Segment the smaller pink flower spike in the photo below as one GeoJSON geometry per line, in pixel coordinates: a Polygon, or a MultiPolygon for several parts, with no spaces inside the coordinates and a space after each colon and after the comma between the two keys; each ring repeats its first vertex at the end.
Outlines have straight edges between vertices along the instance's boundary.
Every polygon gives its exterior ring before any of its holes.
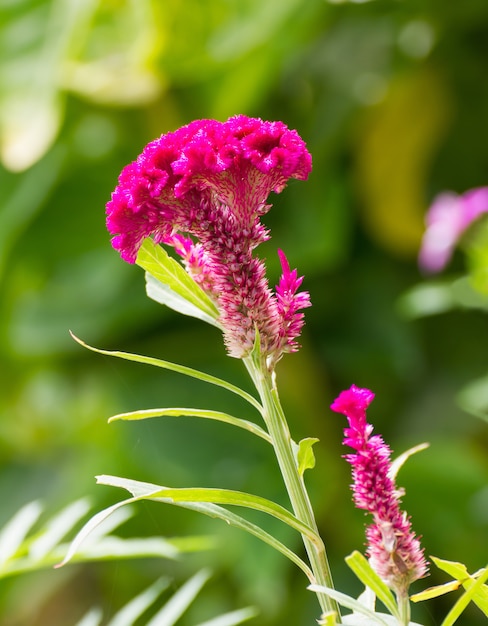
{"type": "Polygon", "coordinates": [[[330,407],[333,411],[344,414],[348,419],[349,427],[344,430],[344,444],[354,449],[354,453],[344,456],[351,465],[353,481],[352,489],[354,501],[357,507],[366,511],[373,516],[373,522],[366,530],[369,557],[371,566],[384,581],[400,595],[405,595],[411,582],[425,576],[427,572],[427,565],[419,540],[412,531],[410,520],[405,513],[400,510],[400,492],[391,476],[391,451],[379,435],[370,436],[374,428],[366,420],[366,410],[375,396],[370,390],[352,385],[350,389],[342,392],[330,407]]]}
{"type": "Polygon", "coordinates": [[[451,192],[445,192],[436,196],[426,215],[426,230],[424,234],[419,255],[419,267],[429,273],[436,273],[442,270],[448,263],[451,258],[454,248],[468,227],[483,214],[488,213],[488,187],[480,187],[468,191],[461,195],[451,192]]]}

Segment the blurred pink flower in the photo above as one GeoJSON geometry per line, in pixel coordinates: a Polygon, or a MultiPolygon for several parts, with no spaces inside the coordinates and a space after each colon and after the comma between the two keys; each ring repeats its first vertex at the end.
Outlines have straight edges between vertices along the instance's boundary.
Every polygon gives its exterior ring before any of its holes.
{"type": "Polygon", "coordinates": [[[369,390],[352,385],[350,389],[342,392],[330,407],[333,411],[344,414],[348,419],[349,427],[344,430],[345,437],[343,443],[353,448],[355,453],[344,456],[352,467],[354,501],[357,507],[366,511],[373,516],[373,522],[367,529],[368,555],[372,567],[385,582],[398,593],[405,594],[411,582],[425,576],[427,572],[427,564],[419,541],[411,529],[410,519],[399,508],[401,494],[391,474],[391,451],[379,435],[371,435],[373,428],[366,420],[366,410],[374,398],[374,394],[369,390]]]}
{"type": "Polygon", "coordinates": [[[426,227],[419,255],[419,266],[428,273],[435,273],[440,271],[446,266],[450,259],[457,243],[463,234],[472,223],[483,214],[488,212],[488,187],[480,187],[468,191],[461,195],[450,192],[445,192],[438,195],[434,200],[426,215],[426,227]]]}
{"type": "Polygon", "coordinates": [[[155,242],[173,246],[182,257],[187,271],[218,305],[227,349],[232,356],[241,357],[250,353],[258,329],[263,353],[276,361],[282,353],[297,350],[296,339],[303,325],[303,314],[298,310],[310,305],[308,293],[295,293],[301,282],[295,271],[291,272],[285,257],[280,255],[283,273],[275,295],[269,288],[264,263],[252,254],[254,249],[270,237],[260,219],[272,206],[266,203],[270,191],[281,192],[290,178],[305,180],[311,170],[311,157],[299,135],[281,122],[268,122],[240,115],[223,122],[211,120],[197,120],[148,144],[136,161],[124,168],[107,207],[107,228],[113,235],[112,244],[125,260],[133,264],[144,239],[151,236],[155,242]]]}

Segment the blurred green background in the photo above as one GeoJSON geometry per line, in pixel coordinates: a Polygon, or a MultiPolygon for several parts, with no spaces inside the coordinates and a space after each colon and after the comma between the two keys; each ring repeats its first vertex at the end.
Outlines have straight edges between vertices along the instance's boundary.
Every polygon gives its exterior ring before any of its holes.
{"type": "MultiPolygon", "coordinates": [[[[260,441],[222,425],[183,418],[107,425],[106,418],[117,412],[160,406],[207,406],[250,418],[247,407],[223,392],[173,374],[88,353],[70,339],[69,329],[93,345],[155,356],[205,370],[250,389],[240,363],[226,357],[218,331],[162,308],[145,297],[143,271],[124,263],[111,248],[104,224],[104,208],[122,167],[137,156],[147,142],[196,118],[224,118],[239,113],[283,121],[306,140],[315,165],[308,182],[291,181],[265,219],[274,237],[262,247],[272,285],[278,278],[277,247],[283,248],[312,296],[301,352],[283,359],[278,370],[283,400],[295,439],[318,436],[317,465],[307,479],[340,590],[360,592],[342,557],[363,546],[364,515],[353,508],[349,488],[350,479],[341,444],[343,421],[327,408],[339,391],[353,383],[373,389],[378,395],[368,415],[396,453],[425,440],[432,446],[408,462],[398,481],[407,488],[404,503],[429,554],[466,563],[471,572],[486,564],[488,520],[488,425],[460,408],[455,397],[467,383],[486,374],[487,314],[465,307],[443,314],[412,318],[401,305],[405,292],[424,280],[416,262],[426,208],[435,193],[444,189],[462,190],[488,184],[488,3],[484,0],[382,0],[357,2],[309,0],[0,0],[0,123],[2,164],[0,177],[0,525],[27,501],[40,498],[49,514],[79,497],[89,495],[95,510],[121,499],[116,489],[95,486],[94,475],[106,473],[174,486],[218,486],[254,492],[287,504],[270,450],[260,441]]],[[[318,608],[302,574],[281,556],[254,539],[194,513],[149,503],[138,505],[136,516],[121,531],[127,536],[216,534],[217,549],[171,561],[151,559],[71,566],[10,578],[0,585],[0,623],[5,626],[71,626],[95,603],[109,615],[163,573],[174,577],[176,586],[207,562],[215,574],[182,624],[189,626],[220,612],[254,603],[262,613],[253,623],[265,626],[314,624],[318,608]]],[[[453,600],[444,597],[413,614],[427,626],[438,624],[453,600]]],[[[299,550],[299,538],[266,520],[267,527],[299,550]]],[[[469,609],[462,619],[466,626],[485,623],[478,609],[469,609]]],[[[447,272],[451,277],[463,271],[463,259],[458,252],[447,272]]],[[[435,571],[427,585],[446,581],[435,571]]]]}

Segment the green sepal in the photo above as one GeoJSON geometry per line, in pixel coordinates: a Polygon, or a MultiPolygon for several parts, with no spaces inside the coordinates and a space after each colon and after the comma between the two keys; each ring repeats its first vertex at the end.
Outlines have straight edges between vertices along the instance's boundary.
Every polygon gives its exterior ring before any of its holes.
{"type": "Polygon", "coordinates": [[[219,313],[217,307],[203,290],[176,260],[169,256],[167,252],[159,245],[154,243],[150,238],[146,238],[140,248],[137,257],[136,264],[146,270],[146,287],[147,293],[150,298],[179,312],[202,320],[220,328],[218,321],[219,313]]]}
{"type": "Polygon", "coordinates": [[[299,473],[302,477],[305,471],[305,470],[314,468],[316,463],[315,456],[313,450],[313,445],[320,440],[316,438],[305,438],[300,441],[298,445],[298,449],[296,454],[297,458],[297,464],[299,473]]]}

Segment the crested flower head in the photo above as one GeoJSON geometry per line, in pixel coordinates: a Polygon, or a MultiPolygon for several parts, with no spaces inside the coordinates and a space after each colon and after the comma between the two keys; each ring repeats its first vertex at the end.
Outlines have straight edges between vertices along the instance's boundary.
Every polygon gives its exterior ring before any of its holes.
{"type": "Polygon", "coordinates": [[[372,391],[352,385],[350,389],[343,391],[331,406],[331,409],[346,416],[350,426],[344,430],[344,443],[356,451],[345,457],[352,467],[354,501],[357,507],[366,511],[372,515],[374,521],[367,529],[368,554],[372,567],[387,584],[398,593],[405,594],[411,582],[427,574],[427,566],[419,540],[412,531],[410,520],[405,513],[400,510],[400,492],[397,487],[391,469],[391,451],[379,435],[372,435],[373,428],[366,420],[366,410],[374,397],[372,391]]]}
{"type": "Polygon", "coordinates": [[[488,213],[488,186],[472,189],[461,195],[451,192],[445,192],[436,196],[426,215],[426,229],[423,239],[419,256],[419,266],[427,272],[432,273],[441,271],[449,261],[456,245],[469,226],[483,214],[488,213]]]}
{"type": "Polygon", "coordinates": [[[303,324],[303,314],[297,311],[310,304],[307,293],[295,293],[301,282],[282,255],[283,274],[275,295],[269,288],[263,262],[253,255],[253,250],[270,236],[259,218],[271,208],[267,201],[270,191],[281,192],[290,178],[305,180],[311,170],[311,157],[299,135],[281,122],[268,122],[240,115],[223,122],[211,120],[197,120],[148,144],[136,161],[125,167],[119,178],[119,183],[107,205],[107,228],[113,236],[112,243],[124,260],[134,263],[144,238],[152,237],[155,242],[173,246],[182,259],[188,272],[217,304],[228,350],[232,356],[241,357],[249,353],[259,332],[263,354],[275,361],[285,352],[297,350],[296,340],[303,324]]]}

